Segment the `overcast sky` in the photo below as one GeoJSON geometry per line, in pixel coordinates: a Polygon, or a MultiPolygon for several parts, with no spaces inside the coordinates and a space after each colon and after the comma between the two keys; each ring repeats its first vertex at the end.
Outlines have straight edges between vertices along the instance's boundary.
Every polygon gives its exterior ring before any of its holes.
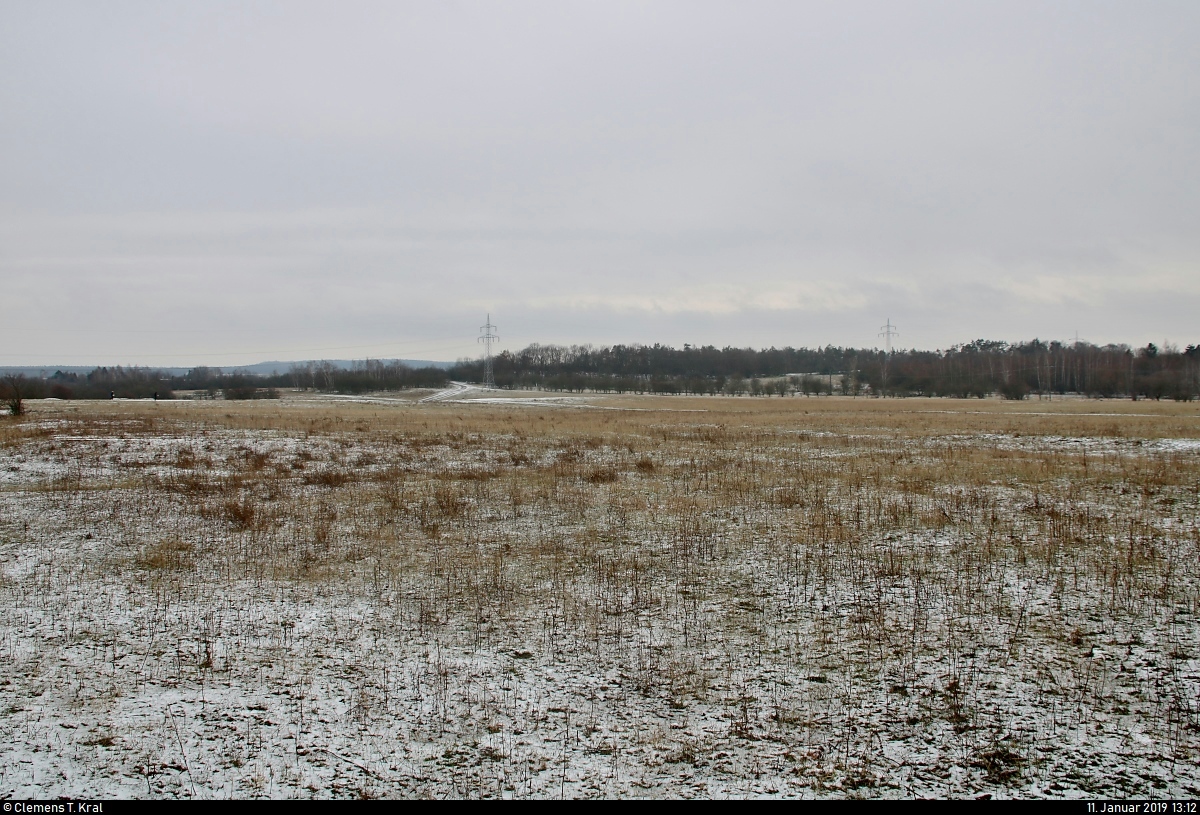
{"type": "Polygon", "coordinates": [[[542,3],[80,2],[0,0],[0,364],[227,365],[273,359],[392,357],[451,359],[479,352],[474,338],[489,311],[509,349],[535,342],[874,346],[886,319],[899,326],[904,347],[939,348],[979,338],[1200,343],[1200,2],[1176,2],[645,2],[542,3]]]}

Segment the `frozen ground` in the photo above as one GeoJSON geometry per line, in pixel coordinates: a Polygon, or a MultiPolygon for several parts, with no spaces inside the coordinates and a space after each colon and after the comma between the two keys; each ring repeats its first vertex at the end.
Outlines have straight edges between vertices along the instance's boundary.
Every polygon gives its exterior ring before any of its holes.
{"type": "Polygon", "coordinates": [[[780,796],[815,797],[1200,796],[1200,657],[1196,440],[962,432],[920,437],[839,429],[751,424],[734,431],[718,417],[523,408],[515,418],[494,406],[408,405],[384,421],[367,412],[272,418],[188,407],[169,414],[46,415],[5,427],[0,463],[0,794],[11,797],[780,796]]]}

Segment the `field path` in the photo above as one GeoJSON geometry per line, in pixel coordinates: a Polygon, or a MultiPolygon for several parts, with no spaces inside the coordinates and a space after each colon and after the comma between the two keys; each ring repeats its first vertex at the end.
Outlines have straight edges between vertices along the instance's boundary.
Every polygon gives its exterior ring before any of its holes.
{"type": "Polygon", "coordinates": [[[449,388],[443,390],[419,400],[420,403],[426,403],[437,402],[460,397],[465,395],[470,391],[479,389],[474,386],[460,382],[451,382],[449,388]]]}

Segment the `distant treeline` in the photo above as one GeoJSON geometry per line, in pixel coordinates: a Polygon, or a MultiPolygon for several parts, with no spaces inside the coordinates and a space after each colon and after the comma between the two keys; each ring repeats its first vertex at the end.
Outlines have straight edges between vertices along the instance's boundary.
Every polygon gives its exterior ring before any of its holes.
{"type": "Polygon", "coordinates": [[[226,398],[255,398],[269,392],[275,396],[279,387],[347,394],[417,388],[441,388],[448,383],[446,370],[435,367],[414,368],[396,360],[385,362],[369,359],[355,362],[348,369],[326,361],[291,365],[286,373],[259,376],[238,372],[226,374],[219,368],[198,367],[173,380],[179,390],[205,391],[214,396],[219,392],[226,398]]]}
{"type": "Polygon", "coordinates": [[[10,376],[0,382],[0,398],[8,398],[11,391],[25,399],[55,398],[64,399],[151,398],[172,399],[178,391],[189,391],[210,398],[241,399],[278,398],[278,388],[294,388],[339,393],[355,393],[413,388],[441,388],[449,382],[445,370],[433,367],[415,369],[398,362],[383,363],[375,360],[364,360],[347,369],[326,362],[292,366],[287,373],[259,376],[238,371],[227,373],[216,367],[197,366],[180,376],[153,369],[134,367],[99,367],[86,374],[58,371],[45,378],[10,376]]]}
{"type": "MultiPolygon", "coordinates": [[[[1190,400],[1197,396],[1200,367],[1200,347],[1189,345],[1183,352],[1173,346],[1134,348],[1128,346],[1034,341],[1018,343],[980,340],[941,351],[897,351],[889,354],[879,350],[834,347],[766,349],[619,345],[605,347],[533,345],[515,353],[507,351],[493,358],[494,379],[498,387],[574,391],[716,394],[772,394],[836,392],[858,395],[983,397],[992,393],[1017,400],[1031,394],[1077,393],[1097,397],[1117,396],[1190,400]]],[[[451,379],[482,382],[484,365],[478,360],[462,360],[448,372],[451,379]]]]}
{"type": "Polygon", "coordinates": [[[442,388],[448,384],[449,378],[445,369],[430,366],[414,368],[395,360],[386,363],[381,361],[369,359],[361,362],[354,362],[350,368],[341,368],[327,362],[292,365],[287,374],[272,378],[275,385],[329,392],[354,394],[375,391],[400,390],[414,388],[442,388]]]}
{"type": "Polygon", "coordinates": [[[22,398],[29,399],[47,398],[70,399],[151,398],[156,395],[161,399],[173,398],[173,379],[163,372],[147,368],[114,366],[110,367],[99,367],[86,374],[58,371],[45,379],[22,376],[5,377],[7,390],[18,389],[22,398]]]}
{"type": "MultiPolygon", "coordinates": [[[[1098,397],[1167,398],[1191,402],[1200,392],[1200,347],[1098,345],[1034,341],[1013,344],[983,340],[936,351],[858,349],[837,347],[768,349],[618,345],[605,347],[533,345],[514,353],[505,351],[493,359],[494,377],[498,387],[580,392],[761,395],[838,393],[856,395],[982,397],[993,394],[1016,400],[1027,396],[1072,393],[1098,397]]],[[[174,398],[176,391],[198,392],[214,399],[276,398],[280,387],[349,394],[416,388],[442,388],[451,380],[482,382],[483,361],[462,360],[448,370],[435,367],[413,368],[398,361],[364,360],[346,368],[327,362],[292,365],[287,372],[264,376],[197,366],[181,377],[146,368],[100,367],[87,374],[57,372],[44,379],[6,376],[0,386],[0,398],[9,399],[16,390],[22,398],[99,399],[110,398],[174,398]]]]}

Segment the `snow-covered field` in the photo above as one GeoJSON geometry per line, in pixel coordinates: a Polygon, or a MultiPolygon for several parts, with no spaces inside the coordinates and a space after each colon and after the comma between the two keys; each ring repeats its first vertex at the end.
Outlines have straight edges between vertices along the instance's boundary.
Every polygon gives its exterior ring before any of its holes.
{"type": "Polygon", "coordinates": [[[32,403],[28,418],[0,420],[0,795],[11,797],[629,797],[634,796],[963,797],[1200,796],[1200,423],[1191,407],[1159,417],[1068,416],[1051,407],[996,419],[978,409],[907,414],[918,401],[877,406],[814,400],[623,398],[506,405],[491,397],[421,405],[415,399],[238,404],[32,403]]]}

